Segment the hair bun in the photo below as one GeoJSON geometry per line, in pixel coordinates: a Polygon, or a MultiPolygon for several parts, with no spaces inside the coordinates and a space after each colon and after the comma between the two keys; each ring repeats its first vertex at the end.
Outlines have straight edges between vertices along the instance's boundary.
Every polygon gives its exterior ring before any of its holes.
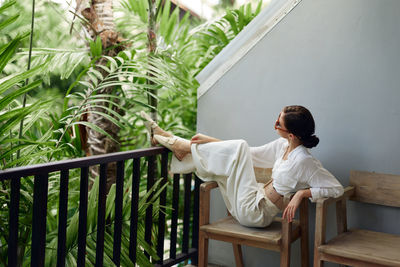
{"type": "Polygon", "coordinates": [[[303,144],[306,148],[311,148],[317,146],[319,142],[319,138],[317,136],[313,135],[310,136],[301,138],[301,140],[303,144]]]}

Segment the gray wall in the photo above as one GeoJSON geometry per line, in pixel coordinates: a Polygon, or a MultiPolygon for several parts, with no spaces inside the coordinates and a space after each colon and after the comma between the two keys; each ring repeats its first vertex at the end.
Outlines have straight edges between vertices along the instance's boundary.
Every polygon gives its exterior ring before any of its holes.
{"type": "MultiPolygon", "coordinates": [[[[308,107],[315,117],[320,144],[311,151],[344,185],[348,185],[350,169],[400,174],[400,34],[400,0],[304,0],[269,33],[198,101],[198,131],[224,139],[246,139],[251,146],[261,145],[278,137],[272,126],[284,105],[299,104],[308,107]]],[[[400,209],[379,206],[351,203],[348,210],[350,227],[357,227],[399,234],[400,209]]],[[[280,266],[278,253],[247,247],[243,247],[245,266],[280,266]]],[[[213,241],[209,245],[209,262],[228,266],[234,265],[232,249],[229,244],[213,241]]],[[[212,196],[212,220],[219,218],[225,211],[222,199],[217,191],[212,196]]],[[[292,250],[292,266],[299,266],[299,243],[292,250]]],[[[328,226],[330,234],[335,232],[334,213],[331,209],[328,226]]],[[[313,238],[315,205],[311,205],[310,211],[311,231],[310,238],[313,238]]],[[[314,248],[310,239],[310,250],[314,248]]]]}

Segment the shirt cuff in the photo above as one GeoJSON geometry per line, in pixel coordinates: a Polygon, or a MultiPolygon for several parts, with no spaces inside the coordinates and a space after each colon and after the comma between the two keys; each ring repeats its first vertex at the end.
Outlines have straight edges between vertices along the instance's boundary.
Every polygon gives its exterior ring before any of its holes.
{"type": "Polygon", "coordinates": [[[321,198],[320,189],[318,188],[310,188],[311,193],[311,197],[309,198],[311,202],[315,202],[319,199],[321,198]]]}

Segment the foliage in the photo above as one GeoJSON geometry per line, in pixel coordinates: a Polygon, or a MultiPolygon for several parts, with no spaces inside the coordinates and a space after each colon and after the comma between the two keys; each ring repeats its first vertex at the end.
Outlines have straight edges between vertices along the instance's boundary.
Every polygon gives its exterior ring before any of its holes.
{"type": "MultiPolygon", "coordinates": [[[[227,12],[225,16],[213,22],[196,26],[199,22],[186,15],[180,18],[178,9],[170,10],[171,1],[157,1],[158,6],[156,20],[157,51],[150,55],[147,51],[147,12],[148,2],[144,0],[124,0],[119,11],[123,14],[117,21],[118,27],[131,46],[114,57],[101,57],[102,49],[100,40],[85,41],[80,37],[79,28],[69,35],[70,23],[61,20],[60,9],[52,2],[41,2],[37,8],[35,34],[41,38],[35,38],[31,70],[26,70],[29,25],[28,6],[22,1],[5,2],[0,8],[0,155],[1,169],[84,156],[79,127],[84,126],[106,134],[104,130],[82,119],[88,112],[88,107],[101,106],[100,113],[120,128],[121,148],[127,150],[143,147],[147,143],[143,122],[136,114],[143,109],[153,109],[147,104],[148,88],[157,90],[159,122],[160,126],[184,137],[189,137],[195,133],[196,119],[196,91],[198,84],[195,77],[260,11],[261,3],[254,11],[249,5],[227,12]],[[106,95],[98,93],[102,88],[113,85],[113,91],[106,95]],[[22,125],[22,137],[18,138],[21,121],[22,125]],[[27,100],[25,106],[22,99],[25,94],[27,100]],[[115,109],[124,110],[120,115],[115,109]],[[84,47],[85,42],[89,43],[88,48],[84,47]],[[98,64],[100,60],[106,64],[98,64]]],[[[33,177],[26,177],[21,184],[20,213],[26,215],[20,221],[20,261],[29,262],[30,253],[33,177]]],[[[53,266],[56,258],[59,174],[55,173],[49,176],[46,265],[53,266]]],[[[79,170],[71,170],[69,182],[68,232],[67,243],[68,250],[67,266],[74,266],[77,253],[77,228],[79,189],[79,170]]],[[[96,178],[89,194],[87,253],[87,265],[94,264],[97,217],[98,178],[96,178]]],[[[121,262],[123,266],[129,266],[128,247],[131,192],[131,179],[126,179],[124,186],[124,218],[121,262]]],[[[108,222],[106,229],[105,264],[111,264],[115,190],[113,185],[107,199],[107,214],[108,222]]],[[[0,212],[0,265],[7,265],[8,212],[0,212]]],[[[154,218],[158,215],[157,195],[161,188],[155,184],[155,197],[148,199],[145,184],[141,182],[140,217],[149,203],[154,203],[154,218]]],[[[143,240],[144,229],[143,220],[139,220],[139,245],[156,258],[154,251],[143,240]]],[[[9,184],[4,181],[0,195],[0,204],[4,209],[9,203],[9,184]]],[[[143,254],[138,252],[138,264],[145,266],[151,264],[143,254]]],[[[125,177],[131,177],[131,162],[127,162],[125,177]]]]}

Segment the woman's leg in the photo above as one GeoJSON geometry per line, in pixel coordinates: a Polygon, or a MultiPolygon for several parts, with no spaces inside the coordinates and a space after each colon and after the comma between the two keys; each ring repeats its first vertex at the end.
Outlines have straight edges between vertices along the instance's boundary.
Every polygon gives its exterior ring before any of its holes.
{"type": "MultiPolygon", "coordinates": [[[[275,205],[265,198],[263,185],[256,182],[254,171],[249,148],[246,142],[242,140],[229,140],[231,141],[212,142],[204,144],[191,144],[191,152],[181,161],[173,157],[171,167],[171,171],[175,173],[183,173],[195,171],[198,177],[205,181],[216,181],[219,185],[220,190],[228,210],[241,224],[248,226],[253,226],[262,227],[270,224],[273,218],[279,210],[275,205]]],[[[170,147],[175,153],[178,147],[175,143],[180,142],[184,145],[185,140],[179,139],[170,147]]]]}
{"type": "Polygon", "coordinates": [[[249,148],[246,142],[242,140],[230,140],[228,141],[216,142],[199,145],[192,145],[191,147],[193,162],[196,170],[196,174],[202,179],[206,181],[212,180],[217,182],[228,210],[241,224],[248,226],[262,227],[270,224],[273,218],[280,210],[265,197],[263,185],[257,183],[254,173],[253,165],[249,148]]]}
{"type": "MultiPolygon", "coordinates": [[[[274,204],[265,197],[263,185],[256,182],[252,161],[248,145],[244,140],[234,140],[190,145],[190,141],[175,136],[155,135],[154,138],[161,144],[171,149],[174,153],[171,166],[171,171],[175,173],[186,173],[195,171],[198,176],[205,181],[213,180],[218,183],[225,203],[230,213],[243,225],[262,227],[270,224],[273,218],[279,210],[274,204]]],[[[155,123],[151,122],[154,128],[155,123]]]]}

